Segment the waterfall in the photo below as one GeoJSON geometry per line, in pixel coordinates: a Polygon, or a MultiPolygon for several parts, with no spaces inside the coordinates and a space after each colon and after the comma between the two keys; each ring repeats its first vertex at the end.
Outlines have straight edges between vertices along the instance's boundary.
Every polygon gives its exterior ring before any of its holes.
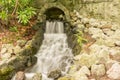
{"type": "Polygon", "coordinates": [[[63,22],[57,21],[53,21],[49,22],[51,21],[46,21],[46,33],[64,33],[64,29],[63,22]]]}
{"type": "Polygon", "coordinates": [[[63,22],[57,21],[46,21],[46,30],[44,34],[44,39],[42,44],[39,50],[35,56],[37,57],[37,62],[29,72],[30,73],[26,73],[26,75],[27,79],[25,80],[32,80],[30,79],[34,74],[35,73],[42,73],[42,80],[53,80],[55,79],[51,79],[47,77],[47,75],[50,71],[59,69],[61,71],[62,75],[66,75],[68,71],[71,64],[72,59],[73,57],[72,52],[70,48],[68,48],[67,39],[67,37],[65,33],[64,32],[64,27],[63,22]]]}

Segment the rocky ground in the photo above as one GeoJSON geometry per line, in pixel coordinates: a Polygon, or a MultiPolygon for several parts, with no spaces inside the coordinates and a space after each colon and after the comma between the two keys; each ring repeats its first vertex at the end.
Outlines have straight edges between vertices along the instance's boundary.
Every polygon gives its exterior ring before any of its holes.
{"type": "MultiPolygon", "coordinates": [[[[84,33],[88,33],[90,38],[94,39],[94,43],[93,41],[89,46],[83,45],[82,50],[80,54],[75,56],[73,62],[73,64],[70,69],[68,73],[68,75],[58,78],[58,80],[120,80],[120,27],[117,23],[113,22],[99,20],[91,18],[84,18],[83,16],[79,15],[79,13],[75,11],[75,12],[71,14],[72,19],[71,22],[72,25],[79,30],[83,31],[84,33]]],[[[24,41],[18,41],[17,44],[17,46],[14,46],[10,44],[6,44],[2,45],[1,56],[1,60],[4,61],[8,60],[11,56],[16,55],[15,53],[19,52],[22,48],[21,47],[25,45],[28,42],[24,41]]],[[[41,80],[41,74],[39,74],[37,73],[33,78],[32,80],[41,80]]],[[[20,76],[24,77],[24,73],[22,72],[18,72],[18,76],[20,73],[20,76]]],[[[62,73],[56,73],[52,75],[56,77],[62,73]]],[[[20,80],[24,80],[23,78],[20,80]]]]}
{"type": "Polygon", "coordinates": [[[91,36],[91,38],[95,39],[95,42],[93,43],[88,47],[87,48],[88,51],[87,52],[85,48],[84,50],[85,45],[84,45],[80,54],[74,57],[74,63],[71,67],[69,72],[68,75],[60,78],[57,80],[120,80],[120,34],[120,29],[119,24],[106,21],[101,21],[91,18],[84,18],[75,11],[73,15],[72,13],[73,22],[72,20],[73,25],[75,25],[79,30],[83,30],[83,32],[86,32],[90,34],[91,36]]]}

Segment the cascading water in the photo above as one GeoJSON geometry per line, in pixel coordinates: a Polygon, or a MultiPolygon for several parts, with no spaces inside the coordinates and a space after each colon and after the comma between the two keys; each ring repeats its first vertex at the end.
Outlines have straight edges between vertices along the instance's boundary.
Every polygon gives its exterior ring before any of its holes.
{"type": "Polygon", "coordinates": [[[55,79],[51,79],[47,77],[47,74],[52,71],[54,70],[58,70],[58,68],[61,72],[63,76],[64,75],[68,73],[67,72],[71,64],[72,58],[73,57],[72,52],[70,48],[68,48],[67,39],[67,37],[65,33],[64,32],[64,26],[62,22],[58,21],[46,21],[46,31],[44,35],[44,39],[42,45],[36,55],[35,55],[37,58],[38,59],[36,65],[34,65],[32,69],[31,69],[28,74],[27,72],[26,75],[27,79],[25,80],[31,80],[31,78],[34,74],[35,73],[42,73],[42,80],[53,80],[55,79]]]}

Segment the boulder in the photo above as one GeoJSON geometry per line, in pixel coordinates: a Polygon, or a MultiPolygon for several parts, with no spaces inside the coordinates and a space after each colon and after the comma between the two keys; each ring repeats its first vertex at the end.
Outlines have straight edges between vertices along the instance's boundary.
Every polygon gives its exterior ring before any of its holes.
{"type": "Polygon", "coordinates": [[[110,53],[111,59],[118,61],[120,61],[120,50],[115,48],[111,48],[113,49],[110,49],[110,53]]]}
{"type": "Polygon", "coordinates": [[[16,73],[15,80],[25,80],[25,73],[22,71],[20,71],[16,73]]]}
{"type": "Polygon", "coordinates": [[[116,63],[118,62],[115,60],[108,60],[105,64],[106,70],[109,70],[112,66],[115,62],[116,63]]]}
{"type": "Polygon", "coordinates": [[[52,78],[56,79],[60,77],[61,75],[61,71],[59,70],[52,70],[54,71],[50,71],[48,74],[48,78],[52,78]]]}
{"type": "Polygon", "coordinates": [[[36,73],[32,78],[31,80],[42,80],[42,74],[40,73],[36,73]]]}
{"type": "Polygon", "coordinates": [[[118,63],[114,63],[111,68],[107,71],[107,76],[112,79],[116,80],[120,80],[120,64],[118,63]]]}
{"type": "Polygon", "coordinates": [[[79,73],[84,74],[90,76],[90,72],[88,68],[89,67],[84,66],[83,65],[79,71],[79,73]]]}
{"type": "Polygon", "coordinates": [[[105,66],[103,64],[99,64],[99,65],[94,64],[93,66],[92,64],[91,71],[92,75],[100,77],[104,75],[105,75],[105,66]]]}
{"type": "Polygon", "coordinates": [[[96,57],[91,55],[85,54],[80,54],[82,55],[78,55],[74,57],[75,62],[74,60],[75,64],[77,64],[81,66],[85,66],[89,67],[94,64],[96,63],[96,57]]]}

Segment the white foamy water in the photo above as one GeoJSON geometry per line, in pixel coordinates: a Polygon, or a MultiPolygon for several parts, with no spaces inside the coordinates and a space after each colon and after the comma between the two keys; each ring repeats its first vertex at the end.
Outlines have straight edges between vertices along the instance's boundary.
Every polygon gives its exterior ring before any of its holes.
{"type": "Polygon", "coordinates": [[[67,37],[65,33],[64,32],[64,27],[62,22],[58,21],[51,22],[47,21],[46,24],[46,31],[44,35],[44,39],[42,44],[39,50],[35,56],[36,56],[38,60],[37,61],[37,62],[29,72],[30,73],[26,73],[26,75],[27,79],[25,80],[30,80],[31,76],[35,75],[32,73],[42,73],[42,80],[55,80],[53,79],[47,78],[47,74],[51,71],[59,69],[59,71],[60,69],[63,75],[67,74],[67,72],[71,64],[72,58],[73,57],[72,52],[70,48],[68,48],[67,39],[67,37]]]}

